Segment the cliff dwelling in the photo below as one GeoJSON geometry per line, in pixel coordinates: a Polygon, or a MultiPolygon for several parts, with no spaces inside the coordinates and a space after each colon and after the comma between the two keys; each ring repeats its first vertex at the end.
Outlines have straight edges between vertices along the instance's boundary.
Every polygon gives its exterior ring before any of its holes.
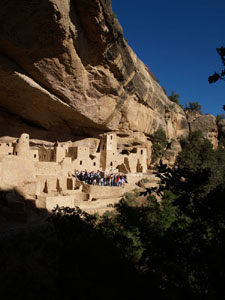
{"type": "Polygon", "coordinates": [[[82,141],[76,142],[66,142],[62,143],[56,142],[53,146],[45,145],[34,145],[30,146],[30,139],[28,134],[24,133],[18,138],[10,142],[0,142],[0,186],[1,190],[15,189],[21,193],[25,199],[29,200],[38,208],[42,208],[51,211],[56,205],[74,207],[85,201],[110,198],[119,200],[126,190],[124,186],[105,186],[85,184],[76,177],[76,171],[97,172],[102,172],[105,174],[126,174],[126,176],[131,176],[125,186],[129,185],[134,177],[136,181],[136,176],[142,176],[147,170],[147,148],[139,144],[124,149],[118,148],[118,135],[114,132],[104,134],[98,139],[93,139],[95,144],[90,137],[88,141],[90,145],[82,141]]]}

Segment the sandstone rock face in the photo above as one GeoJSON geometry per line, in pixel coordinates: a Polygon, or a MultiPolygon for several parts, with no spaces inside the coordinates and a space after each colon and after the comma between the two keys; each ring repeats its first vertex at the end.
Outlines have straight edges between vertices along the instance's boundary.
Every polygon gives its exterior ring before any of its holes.
{"type": "Polygon", "coordinates": [[[179,142],[175,140],[172,140],[170,144],[169,144],[167,149],[166,150],[162,160],[163,163],[168,165],[172,167],[175,164],[178,153],[182,150],[181,146],[179,142]]]}
{"type": "Polygon", "coordinates": [[[161,126],[165,131],[169,139],[188,134],[188,127],[184,111],[177,105],[171,103],[160,86],[151,76],[147,68],[137,57],[124,39],[122,29],[112,11],[110,0],[35,0],[31,1],[23,0],[16,2],[12,0],[3,0],[1,4],[0,17],[1,34],[0,39],[0,124],[10,123],[8,127],[1,126],[0,135],[18,136],[23,132],[28,132],[32,138],[38,139],[66,141],[77,136],[83,136],[96,137],[105,131],[126,130],[132,134],[137,132],[146,136],[145,143],[147,143],[147,137],[161,126]]]}
{"type": "Polygon", "coordinates": [[[204,137],[210,140],[213,145],[213,146],[215,149],[218,145],[218,130],[216,122],[216,117],[212,115],[208,114],[206,115],[202,115],[198,113],[189,113],[188,116],[188,121],[190,125],[190,130],[193,131],[200,131],[202,132],[204,137]]]}

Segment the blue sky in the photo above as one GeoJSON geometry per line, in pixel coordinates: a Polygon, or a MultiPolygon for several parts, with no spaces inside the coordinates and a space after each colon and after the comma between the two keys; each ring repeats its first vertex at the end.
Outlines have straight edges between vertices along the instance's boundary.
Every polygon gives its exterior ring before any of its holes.
{"type": "Polygon", "coordinates": [[[219,72],[223,67],[219,56],[216,51],[217,47],[225,46],[225,0],[127,0],[112,0],[113,11],[116,13],[117,17],[123,28],[124,33],[124,37],[128,39],[128,43],[140,59],[146,64],[159,80],[159,82],[166,90],[169,96],[173,90],[180,95],[180,103],[191,102],[197,102],[202,105],[202,109],[203,113],[210,113],[215,115],[223,113],[222,105],[225,104],[225,82],[221,81],[213,84],[208,84],[208,76],[213,74],[215,71],[219,72]]]}

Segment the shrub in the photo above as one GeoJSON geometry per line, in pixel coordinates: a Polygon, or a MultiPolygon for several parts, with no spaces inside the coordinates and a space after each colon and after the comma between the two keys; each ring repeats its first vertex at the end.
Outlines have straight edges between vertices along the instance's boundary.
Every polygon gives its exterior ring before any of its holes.
{"type": "Polygon", "coordinates": [[[197,112],[201,114],[202,112],[202,106],[197,102],[189,102],[185,104],[185,106],[184,110],[185,110],[193,112],[197,112]]]}
{"type": "Polygon", "coordinates": [[[168,141],[167,140],[166,135],[163,129],[161,128],[159,128],[155,133],[152,142],[152,162],[155,163],[162,157],[165,152],[167,145],[168,141]]]}
{"type": "Polygon", "coordinates": [[[179,94],[175,94],[175,93],[176,92],[172,91],[170,96],[167,97],[173,102],[177,104],[179,104],[179,100],[180,96],[179,94]]]}

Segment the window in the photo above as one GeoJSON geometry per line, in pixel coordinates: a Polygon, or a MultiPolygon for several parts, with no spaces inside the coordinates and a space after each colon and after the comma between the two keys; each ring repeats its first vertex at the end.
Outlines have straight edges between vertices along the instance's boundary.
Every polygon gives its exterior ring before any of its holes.
{"type": "Polygon", "coordinates": [[[113,164],[114,163],[110,162],[110,166],[113,166],[113,164]]]}
{"type": "Polygon", "coordinates": [[[111,140],[112,140],[112,138],[114,137],[110,136],[111,140]]]}
{"type": "Polygon", "coordinates": [[[95,163],[94,161],[93,166],[96,166],[96,162],[95,163]]]}
{"type": "Polygon", "coordinates": [[[143,154],[143,150],[141,150],[141,156],[143,154]]]}
{"type": "Polygon", "coordinates": [[[36,154],[34,154],[34,158],[36,158],[36,154]]]}
{"type": "Polygon", "coordinates": [[[82,165],[82,161],[80,161],[80,165],[82,165]]]}
{"type": "Polygon", "coordinates": [[[11,153],[8,153],[8,155],[11,155],[11,153]]]}

